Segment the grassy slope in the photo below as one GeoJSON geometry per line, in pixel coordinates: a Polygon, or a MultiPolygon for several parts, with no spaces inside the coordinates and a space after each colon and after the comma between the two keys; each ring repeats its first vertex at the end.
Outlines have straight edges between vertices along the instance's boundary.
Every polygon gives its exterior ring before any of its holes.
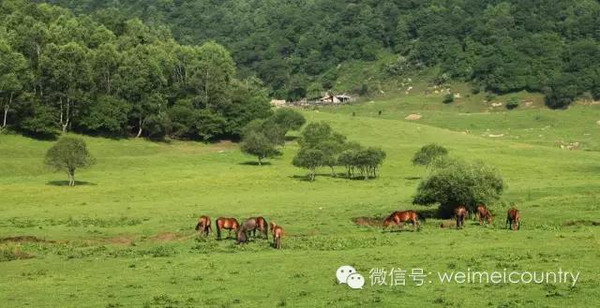
{"type": "MultiPolygon", "coordinates": [[[[302,181],[303,172],[289,164],[297,148],[291,143],[285,147],[284,156],[263,167],[244,164],[252,159],[241,155],[234,144],[207,145],[187,143],[160,144],[137,140],[86,139],[98,165],[79,173],[77,179],[89,183],[72,188],[51,185],[65,176],[44,170],[41,160],[50,143],[1,134],[0,140],[0,237],[23,235],[39,236],[57,243],[2,243],[2,252],[24,251],[36,258],[1,263],[0,302],[11,306],[41,306],[102,307],[110,304],[128,306],[276,306],[349,306],[413,304],[420,306],[564,306],[585,306],[598,301],[600,290],[598,227],[585,225],[565,226],[565,220],[599,220],[600,152],[564,151],[533,139],[499,140],[480,136],[476,128],[470,135],[399,120],[407,111],[392,100],[335,110],[340,113],[306,112],[309,121],[325,120],[352,139],[367,145],[380,145],[389,153],[380,179],[372,181],[351,181],[320,176],[314,184],[302,181]],[[351,217],[382,215],[396,209],[415,208],[409,204],[419,179],[426,172],[409,164],[410,157],[423,143],[436,142],[446,145],[454,156],[484,160],[500,168],[508,184],[505,201],[518,203],[525,219],[520,233],[502,230],[504,209],[496,205],[498,216],[494,229],[470,225],[463,231],[439,229],[435,220],[428,220],[422,232],[384,233],[377,229],[355,227],[351,217]],[[420,287],[368,287],[359,292],[334,283],[334,270],[342,264],[352,264],[366,276],[372,267],[421,267],[428,271],[474,268],[485,270],[556,270],[560,267],[582,272],[582,280],[575,288],[547,285],[428,285],[420,287]],[[283,251],[274,251],[262,240],[240,248],[230,241],[196,240],[192,228],[198,215],[245,217],[260,214],[287,227],[283,251]],[[384,119],[364,116],[382,106],[386,106],[384,119]],[[349,115],[350,108],[360,112],[356,118],[349,115]]],[[[439,119],[423,122],[445,126],[451,120],[462,116],[441,113],[439,119]]],[[[574,130],[559,121],[553,130],[570,137],[574,130]]],[[[566,116],[576,118],[589,116],[585,109],[565,111],[566,116]]],[[[469,116],[464,125],[479,125],[486,120],[469,116]]]]}

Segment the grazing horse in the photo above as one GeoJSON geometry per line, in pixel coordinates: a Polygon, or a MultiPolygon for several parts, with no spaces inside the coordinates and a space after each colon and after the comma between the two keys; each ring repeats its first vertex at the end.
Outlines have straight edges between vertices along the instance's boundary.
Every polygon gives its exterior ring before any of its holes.
{"type": "Polygon", "coordinates": [[[254,218],[250,218],[245,221],[242,224],[237,231],[237,242],[238,244],[247,242],[249,239],[249,233],[257,228],[257,220],[254,218]]]}
{"type": "Polygon", "coordinates": [[[491,225],[492,224],[493,216],[489,210],[484,204],[481,204],[477,206],[477,211],[476,215],[480,223],[480,225],[483,225],[484,221],[491,225]]]}
{"type": "Polygon", "coordinates": [[[217,238],[221,240],[221,229],[225,229],[229,231],[228,236],[229,238],[231,235],[231,230],[237,231],[239,227],[239,223],[238,222],[235,218],[230,218],[220,217],[216,220],[217,238]]]}
{"type": "Polygon", "coordinates": [[[414,229],[420,228],[419,216],[417,212],[412,210],[406,211],[396,211],[391,214],[384,220],[383,224],[384,228],[389,227],[392,223],[398,226],[401,223],[408,222],[412,223],[414,229]]]}
{"type": "Polygon", "coordinates": [[[252,232],[252,236],[256,238],[256,233],[257,229],[267,240],[268,238],[268,232],[269,226],[266,221],[264,217],[260,216],[256,217],[251,217],[256,220],[256,227],[252,232]]]}
{"type": "Polygon", "coordinates": [[[205,236],[209,236],[209,232],[212,232],[211,221],[210,217],[208,216],[204,215],[199,217],[198,222],[195,228],[196,231],[201,231],[205,236]]]}
{"type": "Polygon", "coordinates": [[[508,210],[507,214],[506,225],[508,225],[508,228],[514,230],[519,230],[520,228],[520,215],[519,210],[513,207],[512,207],[508,210]]]}
{"type": "Polygon", "coordinates": [[[462,227],[464,225],[464,221],[465,219],[468,215],[468,211],[464,205],[460,205],[454,209],[454,212],[456,220],[456,225],[457,229],[462,227]]]}
{"type": "Polygon", "coordinates": [[[273,240],[273,247],[277,249],[281,249],[281,239],[284,234],[284,230],[283,228],[272,221],[271,220],[270,226],[272,234],[273,240]]]}

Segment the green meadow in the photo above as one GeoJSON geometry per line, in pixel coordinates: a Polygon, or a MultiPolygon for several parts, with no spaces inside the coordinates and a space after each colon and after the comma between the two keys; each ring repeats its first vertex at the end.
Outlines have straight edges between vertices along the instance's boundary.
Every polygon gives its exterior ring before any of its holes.
{"type": "Polygon", "coordinates": [[[600,105],[577,105],[568,110],[552,111],[539,106],[540,98],[532,96],[533,105],[508,111],[481,104],[482,96],[472,96],[444,106],[439,96],[405,95],[371,102],[303,112],[308,121],[327,121],[337,131],[366,146],[379,146],[388,153],[378,179],[354,180],[330,177],[328,168],[322,169],[314,183],[305,180],[306,171],[290,165],[298,147],[292,135],[283,149],[283,155],[262,166],[254,165],[254,159],[241,153],[236,143],[207,144],[176,141],[157,143],[138,139],[116,140],[83,136],[97,164],[76,173],[77,186],[68,188],[66,174],[50,172],[41,162],[52,141],[41,141],[10,134],[0,135],[0,303],[6,307],[335,307],[411,306],[420,307],[588,307],[600,305],[600,157],[600,105]],[[482,226],[470,219],[463,230],[440,228],[440,220],[428,217],[421,231],[413,232],[410,227],[392,232],[376,227],[355,225],[355,217],[377,218],[402,209],[433,211],[435,207],[414,206],[411,202],[420,180],[428,174],[425,168],[412,166],[410,158],[424,144],[435,142],[448,148],[451,156],[482,161],[499,169],[507,186],[501,201],[490,206],[496,217],[492,226],[482,226]],[[260,215],[285,227],[282,250],[274,250],[265,239],[257,239],[247,245],[236,245],[232,239],[217,241],[213,234],[208,238],[199,237],[193,228],[199,215],[243,218],[260,215]],[[439,283],[436,272],[468,271],[562,271],[581,272],[577,283],[508,284],[439,283]],[[369,271],[373,268],[423,269],[428,276],[420,287],[407,276],[405,286],[370,285],[369,271]],[[367,280],[361,291],[336,282],[335,272],[340,265],[353,265],[367,280]],[[514,203],[522,212],[521,231],[505,230],[505,212],[514,203]],[[580,147],[572,151],[560,149],[559,142],[580,142],[580,147]],[[403,118],[414,113],[424,116],[418,121],[408,121],[403,118]]]}

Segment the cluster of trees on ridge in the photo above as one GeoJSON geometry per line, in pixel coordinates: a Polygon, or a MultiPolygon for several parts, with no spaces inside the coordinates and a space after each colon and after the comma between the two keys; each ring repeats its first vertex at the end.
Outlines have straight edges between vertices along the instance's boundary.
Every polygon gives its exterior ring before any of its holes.
{"type": "Polygon", "coordinates": [[[345,136],[334,131],[327,122],[315,122],[307,125],[303,130],[298,141],[300,148],[292,162],[294,166],[304,168],[309,170],[308,177],[310,181],[314,181],[317,169],[321,167],[326,167],[330,168],[332,177],[336,177],[335,167],[340,166],[346,168],[344,175],[348,178],[352,178],[356,176],[361,176],[366,180],[370,178],[376,178],[380,167],[386,157],[386,153],[382,149],[370,147],[365,148],[356,142],[348,142],[345,136]]]}
{"type": "Polygon", "coordinates": [[[114,31],[130,16],[137,16],[151,25],[167,25],[180,42],[191,44],[214,40],[230,49],[243,77],[255,75],[270,86],[272,96],[294,99],[334,87],[339,76],[338,65],[352,61],[374,61],[382,55],[394,54],[396,58],[380,68],[390,78],[407,76],[420,69],[439,68],[439,80],[453,79],[472,82],[474,92],[489,91],[497,94],[525,90],[545,93],[548,106],[555,108],[565,107],[577,97],[600,98],[600,18],[600,3],[595,0],[524,1],[520,0],[326,0],[304,1],[277,0],[221,1],[189,0],[132,0],[114,1],[92,0],[45,0],[67,6],[79,13],[88,13],[114,31]]]}
{"type": "Polygon", "coordinates": [[[209,140],[221,138],[235,138],[241,135],[243,127],[253,119],[266,117],[271,113],[267,93],[259,80],[251,77],[244,79],[237,78],[235,62],[224,47],[212,41],[192,46],[178,44],[165,27],[149,27],[138,19],[121,20],[106,25],[88,16],[76,16],[68,9],[46,4],[33,4],[25,0],[5,0],[0,3],[0,105],[2,112],[1,129],[10,128],[37,136],[52,135],[70,130],[82,133],[116,136],[141,136],[157,139],[166,137],[199,140],[209,140]]]}

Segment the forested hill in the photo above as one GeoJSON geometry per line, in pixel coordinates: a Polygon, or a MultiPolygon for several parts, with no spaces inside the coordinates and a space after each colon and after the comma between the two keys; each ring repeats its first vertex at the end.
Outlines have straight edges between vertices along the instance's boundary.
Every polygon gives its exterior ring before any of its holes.
{"type": "Polygon", "coordinates": [[[55,135],[62,130],[114,136],[142,136],[160,140],[167,135],[173,138],[207,140],[238,137],[243,127],[253,119],[267,117],[270,113],[267,92],[257,78],[236,79],[236,66],[228,51],[222,46],[213,42],[205,42],[200,45],[182,45],[175,41],[168,30],[160,27],[149,27],[138,19],[123,19],[104,25],[86,15],[75,15],[68,9],[46,4],[35,4],[25,0],[1,0],[0,5],[0,105],[2,112],[0,131],[8,128],[37,136],[55,135]]]}
{"type": "Polygon", "coordinates": [[[351,60],[372,61],[383,55],[397,54],[381,68],[382,74],[390,78],[397,78],[412,71],[430,67],[440,68],[439,80],[449,78],[471,82],[475,89],[503,93],[522,90],[545,92],[548,106],[563,107],[580,95],[600,97],[600,6],[597,0],[317,0],[307,1],[285,0],[229,0],[219,1],[197,0],[47,0],[73,8],[77,12],[93,12],[94,17],[117,33],[128,16],[137,16],[151,25],[167,25],[179,42],[195,44],[213,40],[226,46],[232,53],[242,76],[256,75],[270,86],[275,96],[293,98],[311,95],[335,85],[338,64],[351,60]]]}

